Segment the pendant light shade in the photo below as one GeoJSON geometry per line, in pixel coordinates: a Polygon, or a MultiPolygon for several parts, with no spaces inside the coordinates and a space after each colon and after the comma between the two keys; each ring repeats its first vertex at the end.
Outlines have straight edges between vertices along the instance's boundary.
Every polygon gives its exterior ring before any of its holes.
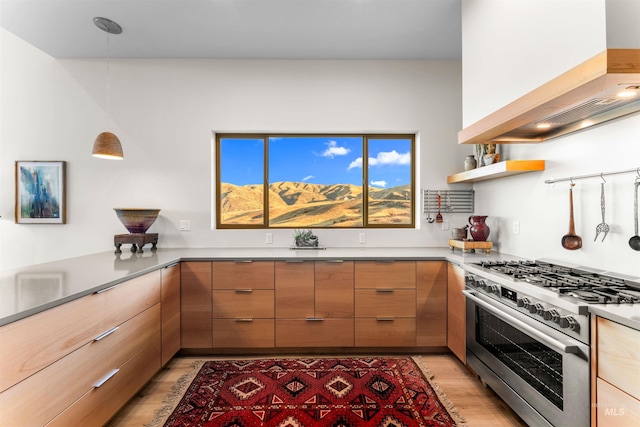
{"type": "MultiPolygon", "coordinates": [[[[107,159],[114,159],[123,160],[123,152],[121,143],[118,137],[114,134],[110,132],[101,132],[94,141],[92,155],[95,157],[107,159]]],[[[99,28],[107,33],[107,114],[110,115],[110,61],[109,38],[109,34],[120,34],[123,30],[118,24],[106,18],[96,17],[93,23],[99,28]]]]}
{"type": "Polygon", "coordinates": [[[92,155],[95,157],[107,159],[114,159],[123,160],[123,152],[121,143],[117,136],[110,132],[102,132],[97,137],[94,142],[92,155]]]}

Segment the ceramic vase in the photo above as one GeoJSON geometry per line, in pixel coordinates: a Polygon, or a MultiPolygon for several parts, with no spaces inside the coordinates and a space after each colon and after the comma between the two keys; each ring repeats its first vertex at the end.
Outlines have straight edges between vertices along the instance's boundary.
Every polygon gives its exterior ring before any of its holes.
{"type": "Polygon", "coordinates": [[[468,171],[476,168],[477,167],[477,163],[475,157],[472,155],[468,155],[465,160],[464,165],[465,171],[468,171]]]}
{"type": "Polygon", "coordinates": [[[485,221],[488,216],[469,216],[469,222],[471,226],[469,230],[472,237],[474,241],[486,241],[490,233],[490,229],[485,221]]]}

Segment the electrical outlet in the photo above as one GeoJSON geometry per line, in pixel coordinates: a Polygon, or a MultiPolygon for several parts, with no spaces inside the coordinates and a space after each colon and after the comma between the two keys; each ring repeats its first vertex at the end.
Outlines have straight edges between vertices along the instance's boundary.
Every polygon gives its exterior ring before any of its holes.
{"type": "Polygon", "coordinates": [[[512,230],[513,234],[519,234],[520,232],[520,222],[516,220],[514,220],[512,226],[512,230]]]}
{"type": "Polygon", "coordinates": [[[273,236],[271,232],[267,232],[265,236],[265,243],[268,244],[272,244],[273,242],[273,236]]]}
{"type": "Polygon", "coordinates": [[[190,220],[180,220],[179,225],[179,230],[182,231],[190,231],[190,220]]]}
{"type": "Polygon", "coordinates": [[[362,232],[360,233],[359,234],[359,243],[362,244],[366,243],[366,233],[362,232]]]}
{"type": "Polygon", "coordinates": [[[442,230],[449,230],[449,221],[447,220],[443,220],[442,225],[442,230]]]}

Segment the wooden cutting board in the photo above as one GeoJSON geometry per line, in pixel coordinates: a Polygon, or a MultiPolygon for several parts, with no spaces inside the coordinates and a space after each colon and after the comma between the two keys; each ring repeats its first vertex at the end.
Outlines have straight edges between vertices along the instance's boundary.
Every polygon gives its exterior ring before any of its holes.
{"type": "Polygon", "coordinates": [[[458,240],[453,239],[449,239],[449,245],[452,251],[456,248],[461,249],[463,253],[471,252],[475,252],[476,249],[480,250],[484,250],[488,254],[489,254],[493,245],[492,242],[483,241],[458,240]]]}

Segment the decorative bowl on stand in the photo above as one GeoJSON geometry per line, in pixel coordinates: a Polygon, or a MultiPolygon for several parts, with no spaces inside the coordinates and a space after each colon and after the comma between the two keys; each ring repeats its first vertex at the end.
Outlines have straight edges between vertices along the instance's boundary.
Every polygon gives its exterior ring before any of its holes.
{"type": "Polygon", "coordinates": [[[160,209],[127,208],[114,208],[115,211],[118,218],[128,231],[135,234],[145,233],[157,219],[160,209]]]}
{"type": "Polygon", "coordinates": [[[122,253],[120,248],[122,244],[132,244],[131,252],[143,252],[143,246],[149,243],[153,244],[151,250],[155,252],[158,239],[158,233],[146,233],[147,231],[156,220],[161,209],[127,208],[114,208],[118,218],[130,234],[122,234],[114,236],[114,244],[116,248],[116,254],[122,253]]]}

